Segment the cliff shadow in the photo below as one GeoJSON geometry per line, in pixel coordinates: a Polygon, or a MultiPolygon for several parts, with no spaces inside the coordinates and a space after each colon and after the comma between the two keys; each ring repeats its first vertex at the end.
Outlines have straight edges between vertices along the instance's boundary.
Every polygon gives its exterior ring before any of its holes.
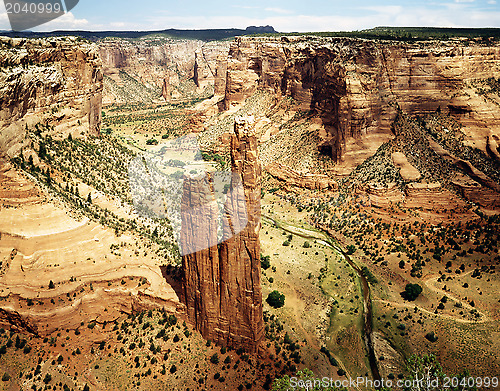
{"type": "Polygon", "coordinates": [[[322,143],[318,145],[318,150],[321,154],[329,157],[336,162],[340,161],[345,148],[346,128],[346,121],[341,119],[340,101],[347,93],[345,70],[342,65],[333,63],[331,57],[331,53],[325,52],[301,64],[300,69],[294,72],[299,75],[301,83],[300,91],[296,91],[297,95],[302,97],[305,103],[308,101],[309,112],[315,114],[322,122],[326,135],[322,143]]]}
{"type": "Polygon", "coordinates": [[[185,302],[185,296],[183,286],[183,273],[182,266],[175,266],[170,264],[168,265],[164,265],[160,266],[161,273],[166,282],[173,288],[178,297],[180,302],[183,303],[185,302]]]}

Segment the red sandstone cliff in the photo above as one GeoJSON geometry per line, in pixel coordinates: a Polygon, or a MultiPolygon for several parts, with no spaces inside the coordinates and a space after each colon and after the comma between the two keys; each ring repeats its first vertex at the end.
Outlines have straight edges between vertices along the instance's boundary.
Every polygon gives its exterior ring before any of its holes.
{"type": "Polygon", "coordinates": [[[213,185],[209,177],[195,178],[185,177],[184,182],[184,191],[182,201],[182,218],[181,245],[185,253],[198,248],[204,249],[183,256],[185,302],[189,319],[204,337],[224,346],[240,347],[252,351],[256,351],[263,336],[262,296],[260,284],[260,181],[261,171],[257,155],[257,140],[253,131],[253,124],[243,119],[236,119],[235,134],[231,135],[231,160],[234,176],[231,188],[237,189],[240,177],[243,191],[228,192],[229,196],[226,202],[223,230],[223,242],[217,247],[217,208],[213,201],[213,185]],[[247,221],[241,232],[237,226],[239,221],[247,221]]]}
{"type": "Polygon", "coordinates": [[[55,127],[54,133],[64,135],[71,131],[74,135],[85,134],[99,135],[101,122],[102,86],[101,62],[94,44],[85,43],[71,37],[67,38],[33,39],[0,38],[0,154],[14,155],[20,150],[26,128],[40,122],[48,121],[55,127]]]}
{"type": "Polygon", "coordinates": [[[132,101],[158,101],[162,98],[168,101],[173,101],[191,98],[198,96],[209,96],[213,91],[214,82],[217,65],[217,57],[227,57],[228,42],[205,42],[197,40],[173,40],[157,37],[145,38],[133,43],[125,39],[103,40],[98,43],[100,55],[102,59],[105,78],[105,90],[104,103],[132,101]]]}
{"type": "Polygon", "coordinates": [[[411,114],[427,113],[440,107],[457,116],[465,127],[466,143],[486,151],[489,140],[498,139],[500,132],[500,111],[496,102],[485,100],[479,91],[472,86],[475,81],[492,77],[500,77],[500,46],[466,46],[458,42],[432,43],[382,43],[364,40],[341,38],[293,37],[271,38],[238,37],[231,44],[228,58],[224,106],[225,110],[239,103],[260,89],[268,90],[278,97],[291,96],[305,110],[313,110],[321,119],[327,134],[325,142],[331,147],[331,155],[337,161],[341,159],[345,151],[346,142],[350,137],[361,138],[368,134],[386,135],[375,142],[379,145],[391,136],[390,126],[395,117],[397,104],[404,111],[411,114]]]}

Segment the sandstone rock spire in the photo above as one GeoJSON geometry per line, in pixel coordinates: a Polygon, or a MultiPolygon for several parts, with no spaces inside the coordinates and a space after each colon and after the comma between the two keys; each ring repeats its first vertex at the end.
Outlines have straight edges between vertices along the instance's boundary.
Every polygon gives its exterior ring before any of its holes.
{"type": "MultiPolygon", "coordinates": [[[[218,246],[213,246],[183,256],[184,284],[184,298],[189,319],[205,338],[209,339],[220,345],[256,351],[263,336],[262,296],[260,282],[260,248],[259,233],[261,224],[260,217],[260,179],[261,171],[257,154],[257,139],[254,133],[252,117],[240,117],[235,120],[235,132],[231,137],[231,156],[232,178],[231,189],[238,188],[242,191],[230,191],[225,206],[223,229],[223,242],[218,246]],[[241,222],[247,222],[243,227],[237,227],[241,222]]],[[[184,183],[182,203],[182,226],[181,241],[183,248],[189,248],[196,242],[195,248],[200,248],[198,241],[204,241],[208,244],[217,243],[217,210],[211,201],[214,197],[212,179],[208,176],[201,178],[185,178],[184,183]]]]}

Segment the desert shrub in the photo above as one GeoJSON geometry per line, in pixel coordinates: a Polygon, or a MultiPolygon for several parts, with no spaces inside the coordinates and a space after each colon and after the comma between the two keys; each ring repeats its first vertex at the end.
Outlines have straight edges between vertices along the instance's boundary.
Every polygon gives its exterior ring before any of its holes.
{"type": "Polygon", "coordinates": [[[421,286],[417,284],[412,284],[410,283],[406,285],[405,290],[405,291],[401,293],[401,296],[405,299],[409,301],[413,301],[420,295],[422,291],[422,287],[421,286]]]}
{"type": "Polygon", "coordinates": [[[267,303],[271,306],[275,308],[279,308],[284,306],[285,299],[285,295],[276,290],[273,290],[268,296],[266,300],[267,303]]]}
{"type": "Polygon", "coordinates": [[[261,254],[261,267],[266,270],[270,267],[270,257],[269,255],[265,256],[261,254]]]}
{"type": "Polygon", "coordinates": [[[311,246],[309,242],[307,241],[305,241],[303,245],[304,248],[310,248],[311,246]]]}
{"type": "Polygon", "coordinates": [[[9,381],[11,377],[8,373],[4,373],[2,377],[2,381],[9,381]]]}
{"type": "Polygon", "coordinates": [[[219,362],[219,358],[217,353],[215,353],[211,356],[210,361],[210,362],[214,364],[218,364],[219,362]]]}
{"type": "Polygon", "coordinates": [[[367,266],[363,266],[362,269],[362,273],[366,278],[369,283],[374,284],[378,283],[378,281],[377,279],[371,272],[368,268],[367,266]]]}
{"type": "Polygon", "coordinates": [[[425,338],[431,342],[435,342],[439,339],[438,338],[435,334],[434,332],[430,332],[425,335],[425,338]]]}
{"type": "Polygon", "coordinates": [[[168,326],[172,326],[176,324],[177,323],[177,319],[175,315],[169,315],[168,320],[167,322],[168,326]]]}

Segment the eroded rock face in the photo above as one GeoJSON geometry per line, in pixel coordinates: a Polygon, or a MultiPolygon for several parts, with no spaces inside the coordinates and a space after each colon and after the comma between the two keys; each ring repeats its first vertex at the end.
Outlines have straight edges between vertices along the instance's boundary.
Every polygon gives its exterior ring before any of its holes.
{"type": "Polygon", "coordinates": [[[205,42],[198,40],[168,40],[156,37],[143,39],[138,42],[133,42],[123,39],[107,40],[99,42],[99,52],[103,62],[104,75],[107,76],[104,103],[117,103],[131,100],[149,102],[158,101],[162,98],[168,102],[191,98],[204,93],[207,97],[213,90],[218,56],[226,57],[228,50],[228,42],[205,42]]]}
{"type": "Polygon", "coordinates": [[[10,38],[0,38],[0,155],[5,154],[12,156],[18,152],[25,133],[26,127],[49,119],[57,132],[68,132],[70,127],[72,133],[98,135],[100,130],[102,99],[102,80],[101,63],[95,45],[81,42],[74,38],[26,39],[10,38]]]}
{"type": "MultiPolygon", "coordinates": [[[[224,346],[239,347],[256,352],[263,335],[262,296],[260,282],[260,250],[259,233],[261,225],[260,218],[260,182],[261,170],[257,155],[257,140],[253,130],[252,120],[237,118],[235,125],[235,134],[231,135],[231,154],[232,170],[241,181],[243,191],[229,192],[230,196],[226,202],[223,229],[223,242],[218,246],[213,245],[217,240],[217,207],[209,203],[213,198],[213,185],[209,177],[195,178],[185,177],[182,204],[182,222],[181,245],[185,249],[205,243],[208,248],[183,256],[185,302],[189,319],[204,337],[224,346]],[[236,220],[248,222],[240,232],[236,220]]],[[[234,179],[231,187],[235,188],[237,184],[234,179]]]]}
{"type": "Polygon", "coordinates": [[[323,174],[300,173],[279,163],[274,163],[266,166],[266,171],[276,178],[294,186],[302,187],[313,190],[318,190],[331,189],[336,190],[338,186],[336,181],[323,174]]]}
{"type": "Polygon", "coordinates": [[[100,57],[102,58],[104,74],[107,78],[105,92],[105,103],[118,103],[128,100],[140,101],[148,97],[149,101],[159,99],[163,96],[168,102],[178,94],[177,88],[182,80],[193,78],[194,64],[194,53],[201,45],[201,41],[157,41],[153,38],[149,40],[142,40],[134,43],[124,39],[106,40],[98,43],[100,57]],[[126,92],[120,91],[123,86],[126,92]]]}
{"type": "Polygon", "coordinates": [[[215,86],[216,82],[220,84],[221,79],[225,81],[225,69],[218,69],[218,67],[223,67],[226,60],[229,49],[229,42],[221,42],[216,41],[204,43],[195,53],[194,80],[197,86],[202,89],[212,85],[219,94],[225,90],[219,85],[215,86]],[[220,74],[224,76],[223,78],[219,78],[220,74]]]}
{"type": "Polygon", "coordinates": [[[500,112],[495,102],[487,102],[470,86],[473,81],[493,77],[500,77],[500,46],[466,46],[457,42],[423,44],[389,43],[343,38],[289,37],[274,38],[238,37],[231,44],[228,59],[224,108],[228,109],[250,96],[259,89],[268,90],[280,97],[288,96],[294,98],[303,110],[312,110],[320,117],[327,132],[326,142],[330,147],[329,153],[337,162],[343,156],[346,140],[350,137],[359,138],[368,133],[390,134],[391,124],[396,115],[397,107],[410,114],[430,113],[440,107],[458,117],[465,127],[469,143],[485,151],[489,142],[500,134],[500,112]]]}

